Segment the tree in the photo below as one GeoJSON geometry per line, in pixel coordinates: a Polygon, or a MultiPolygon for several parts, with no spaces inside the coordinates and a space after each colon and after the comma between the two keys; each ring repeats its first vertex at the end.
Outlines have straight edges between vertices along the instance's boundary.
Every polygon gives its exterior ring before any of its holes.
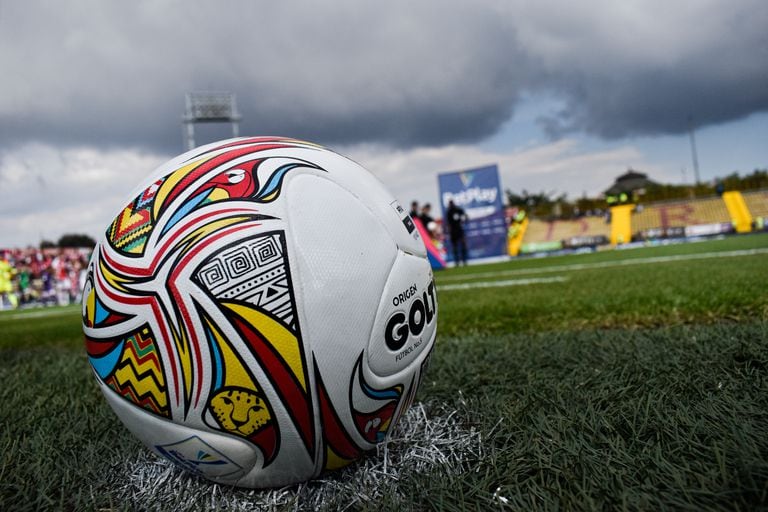
{"type": "Polygon", "coordinates": [[[84,234],[63,234],[58,242],[58,246],[64,248],[93,248],[96,244],[95,240],[89,236],[84,234]]]}
{"type": "MultiPolygon", "coordinates": [[[[558,197],[554,197],[555,192],[550,192],[530,193],[524,189],[521,194],[516,194],[507,188],[506,193],[508,206],[515,206],[523,208],[531,215],[535,217],[551,217],[556,204],[560,203],[561,212],[565,205],[566,199],[565,193],[558,197]]],[[[572,207],[565,207],[570,212],[572,212],[572,207]]]]}
{"type": "MultiPolygon", "coordinates": [[[[686,200],[713,196],[717,191],[717,185],[722,183],[722,190],[728,191],[735,190],[744,191],[768,189],[768,169],[756,169],[750,174],[741,176],[735,171],[722,177],[715,178],[712,182],[704,182],[693,185],[685,184],[668,184],[649,181],[641,190],[637,190],[629,199],[633,202],[646,204],[661,201],[686,200]]],[[[531,193],[524,189],[519,193],[506,189],[507,206],[523,208],[529,216],[541,219],[561,219],[574,217],[590,211],[602,210],[609,206],[606,202],[606,198],[600,196],[592,198],[585,196],[570,202],[564,193],[557,197],[553,191],[547,192],[531,193]]]]}

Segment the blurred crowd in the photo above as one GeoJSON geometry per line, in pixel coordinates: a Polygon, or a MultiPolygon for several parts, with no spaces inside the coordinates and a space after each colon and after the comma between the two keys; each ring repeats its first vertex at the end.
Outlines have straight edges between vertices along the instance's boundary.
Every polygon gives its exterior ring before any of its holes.
{"type": "Polygon", "coordinates": [[[91,254],[91,249],[63,248],[49,248],[43,249],[28,248],[24,249],[0,249],[0,309],[9,309],[53,305],[66,305],[78,302],[87,274],[87,265],[91,254]]]}

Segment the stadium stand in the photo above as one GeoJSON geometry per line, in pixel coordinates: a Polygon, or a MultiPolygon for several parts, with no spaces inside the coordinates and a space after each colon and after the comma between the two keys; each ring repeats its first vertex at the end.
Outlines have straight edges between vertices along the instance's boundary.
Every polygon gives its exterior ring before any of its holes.
{"type": "Polygon", "coordinates": [[[768,190],[759,190],[742,193],[742,195],[745,205],[751,216],[752,220],[752,228],[756,231],[763,231],[768,230],[768,190]]]}
{"type": "Polygon", "coordinates": [[[610,226],[603,217],[583,217],[578,219],[568,220],[545,221],[536,219],[530,219],[522,241],[521,252],[533,252],[537,250],[556,249],[562,247],[577,247],[601,245],[607,243],[610,232],[610,226]]]}
{"type": "Polygon", "coordinates": [[[722,196],[715,196],[685,200],[677,200],[640,205],[627,204],[611,208],[612,217],[610,223],[601,217],[587,217],[571,220],[546,221],[532,218],[526,227],[520,248],[520,254],[589,246],[595,247],[609,242],[614,245],[658,238],[707,236],[734,232],[745,233],[750,231],[768,229],[768,189],[744,193],[736,191],[725,192],[722,196]]]}
{"type": "Polygon", "coordinates": [[[749,211],[753,218],[768,218],[768,190],[758,190],[760,191],[742,192],[742,195],[749,211]]]}
{"type": "Polygon", "coordinates": [[[708,198],[666,202],[653,204],[638,208],[632,219],[632,230],[640,238],[645,238],[649,233],[662,232],[673,232],[696,226],[720,226],[726,224],[730,224],[732,219],[722,198],[716,196],[708,198]]]}

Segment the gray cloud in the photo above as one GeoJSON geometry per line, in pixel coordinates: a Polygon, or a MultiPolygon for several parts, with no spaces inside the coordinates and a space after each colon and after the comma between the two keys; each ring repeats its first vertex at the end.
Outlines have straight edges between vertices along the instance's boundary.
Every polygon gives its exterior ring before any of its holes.
{"type": "Polygon", "coordinates": [[[592,61],[581,62],[578,67],[552,71],[543,82],[565,100],[566,107],[554,116],[542,117],[541,122],[550,134],[556,137],[568,132],[585,131],[609,139],[635,135],[675,134],[687,131],[691,127],[699,127],[737,119],[768,108],[768,30],[768,7],[765,3],[737,2],[733,10],[724,4],[701,4],[702,10],[680,9],[675,13],[659,9],[660,24],[668,26],[661,34],[652,31],[643,38],[621,39],[618,29],[613,42],[606,39],[607,49],[595,48],[592,61]]]}
{"type": "Polygon", "coordinates": [[[563,99],[563,111],[543,117],[541,123],[553,137],[579,130],[610,138],[638,134],[678,133],[687,129],[690,117],[695,126],[720,123],[768,108],[768,8],[763,0],[707,1],[680,7],[656,0],[639,3],[542,1],[404,2],[269,3],[244,1],[189,3],[173,1],[132,3],[74,0],[63,4],[36,1],[0,3],[0,62],[4,71],[0,86],[0,146],[38,141],[63,145],[132,146],[170,153],[181,150],[181,119],[184,92],[195,90],[228,90],[236,92],[243,116],[242,133],[291,135],[330,144],[350,144],[369,140],[401,147],[477,141],[495,132],[512,114],[521,94],[543,92],[563,99]]]}

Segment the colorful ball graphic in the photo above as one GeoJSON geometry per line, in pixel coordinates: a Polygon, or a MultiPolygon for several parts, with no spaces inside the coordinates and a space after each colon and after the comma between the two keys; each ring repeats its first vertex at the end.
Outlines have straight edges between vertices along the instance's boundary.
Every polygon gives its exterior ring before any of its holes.
{"type": "Polygon", "coordinates": [[[437,299],[432,273],[422,240],[406,212],[373,175],[352,161],[314,144],[288,138],[238,138],[198,148],[161,165],[131,196],[130,202],[113,220],[93,254],[83,295],[83,321],[88,357],[98,383],[110,406],[129,430],[153,451],[190,471],[220,483],[259,488],[293,484],[353,462],[384,439],[411,404],[427,366],[436,335],[437,299]]]}

